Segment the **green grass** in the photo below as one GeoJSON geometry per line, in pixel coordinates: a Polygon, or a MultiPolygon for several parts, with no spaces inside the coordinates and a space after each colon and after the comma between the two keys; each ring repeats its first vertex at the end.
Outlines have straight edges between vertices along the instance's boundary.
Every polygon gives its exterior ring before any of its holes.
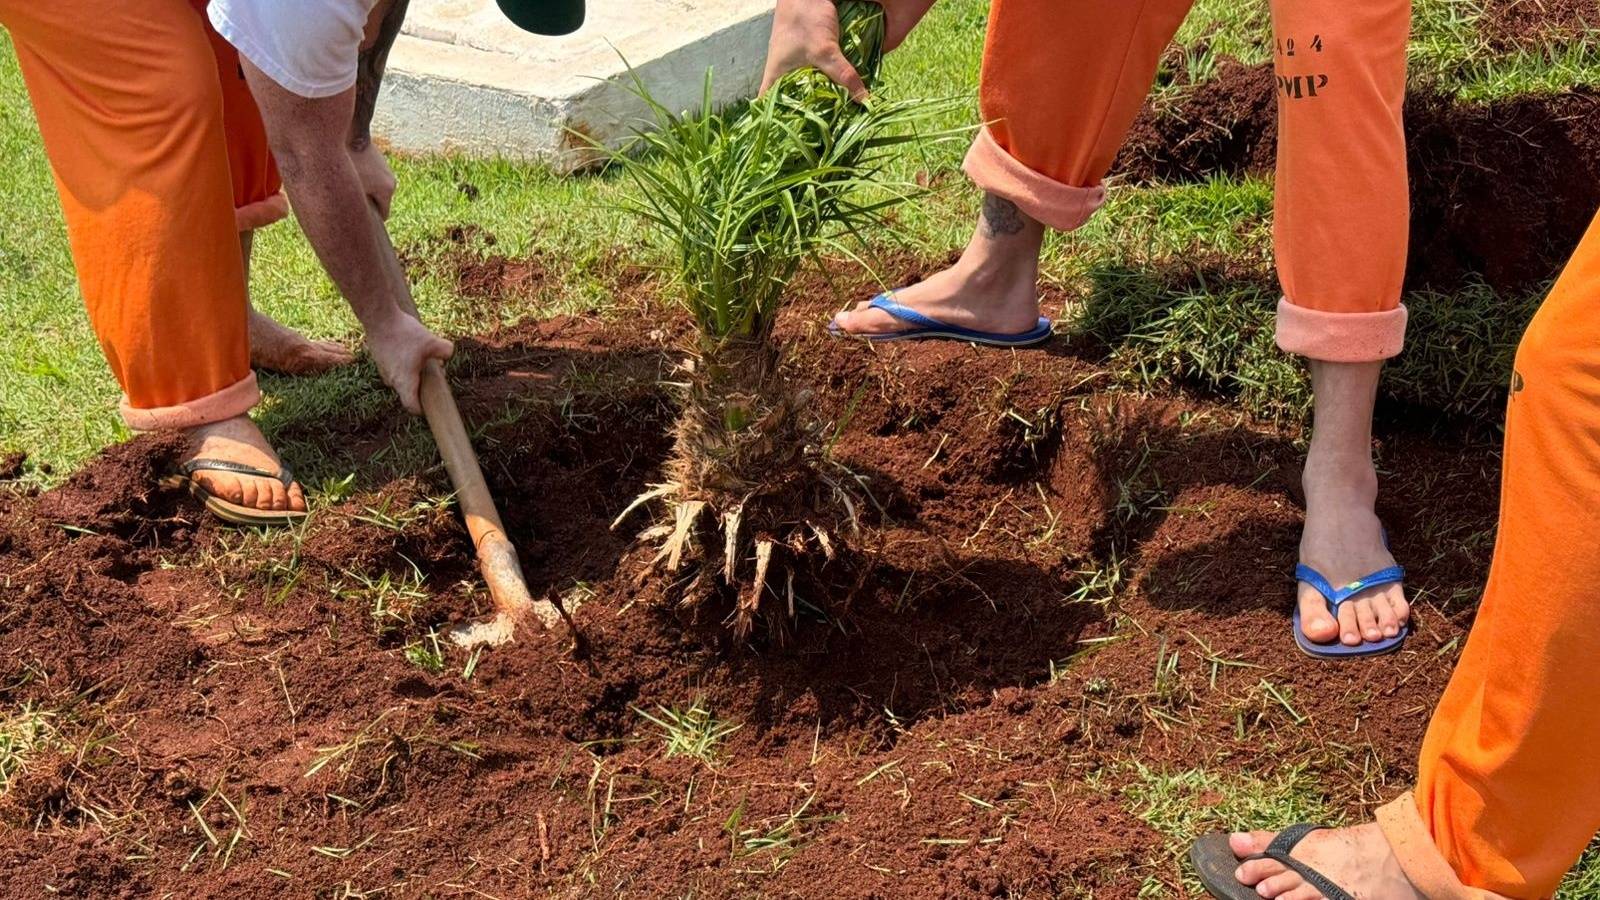
{"type": "Polygon", "coordinates": [[[1132,779],[1121,789],[1124,800],[1135,815],[1167,838],[1166,858],[1155,863],[1163,878],[1183,882],[1191,896],[1206,895],[1188,866],[1186,854],[1195,837],[1210,832],[1280,828],[1300,821],[1339,825],[1343,820],[1327,806],[1313,773],[1302,766],[1288,766],[1260,777],[1197,768],[1175,772],[1157,771],[1136,762],[1126,769],[1132,779]]]}
{"type": "MultiPolygon", "coordinates": [[[[1532,93],[1560,92],[1576,85],[1600,85],[1600,46],[1591,40],[1574,40],[1546,46],[1509,51],[1493,49],[1478,31],[1484,7],[1484,0],[1412,0],[1413,18],[1409,56],[1412,82],[1467,100],[1485,101],[1532,93]]],[[[1187,66],[1191,72],[1206,73],[1215,65],[1214,57],[1231,56],[1254,65],[1273,58],[1269,0],[1199,0],[1175,40],[1181,45],[1204,45],[1204,52],[1192,54],[1187,66]]]]}
{"type": "Polygon", "coordinates": [[[0,720],[0,795],[6,793],[16,779],[22,775],[32,760],[39,754],[60,747],[62,743],[55,724],[56,713],[25,703],[0,720]]]}
{"type": "MultiPolygon", "coordinates": [[[[1344,818],[1328,805],[1318,785],[1317,774],[1304,766],[1289,766],[1257,776],[1218,772],[1203,767],[1175,772],[1158,771],[1136,763],[1126,769],[1132,778],[1120,791],[1131,812],[1168,838],[1167,858],[1156,865],[1165,873],[1178,873],[1191,896],[1206,896],[1184,858],[1195,837],[1218,830],[1272,830],[1302,821],[1337,826],[1345,823],[1344,818]]],[[[1600,839],[1595,841],[1566,879],[1557,895],[1558,900],[1589,900],[1600,896],[1600,839]]]]}
{"type": "Polygon", "coordinates": [[[657,706],[655,712],[651,713],[635,707],[634,712],[654,728],[662,744],[666,758],[684,756],[710,765],[717,761],[722,741],[741,728],[740,724],[719,719],[701,703],[697,702],[686,710],[678,710],[657,706]]]}

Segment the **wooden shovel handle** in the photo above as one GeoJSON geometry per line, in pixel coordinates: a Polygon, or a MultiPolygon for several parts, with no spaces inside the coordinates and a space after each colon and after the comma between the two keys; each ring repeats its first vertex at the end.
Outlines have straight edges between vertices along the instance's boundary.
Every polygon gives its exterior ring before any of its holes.
{"type": "Polygon", "coordinates": [[[508,537],[482,473],[480,465],[440,362],[432,359],[425,364],[420,383],[420,402],[456,493],[457,502],[473,542],[481,571],[494,603],[495,616],[492,622],[466,627],[456,637],[463,644],[489,643],[497,644],[509,641],[516,626],[530,617],[537,617],[547,628],[561,625],[560,617],[548,603],[536,604],[528,591],[514,547],[508,537]]]}

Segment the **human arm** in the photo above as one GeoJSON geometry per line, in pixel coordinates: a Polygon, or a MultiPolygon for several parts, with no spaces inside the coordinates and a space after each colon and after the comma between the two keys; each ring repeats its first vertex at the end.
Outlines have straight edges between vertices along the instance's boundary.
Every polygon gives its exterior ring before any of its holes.
{"type": "Polygon", "coordinates": [[[373,145],[371,138],[371,123],[390,51],[401,30],[410,0],[379,0],[369,16],[359,56],[352,118],[350,124],[349,150],[368,196],[372,199],[382,218],[388,218],[397,181],[381,151],[373,145]]]}
{"type": "Polygon", "coordinates": [[[365,189],[348,145],[355,104],[355,86],[329,97],[307,98],[288,91],[247,60],[243,60],[246,77],[265,121],[268,138],[297,218],[320,262],[366,329],[368,344],[383,380],[395,390],[403,406],[412,413],[420,412],[417,389],[423,365],[430,359],[448,359],[454,348],[427,330],[415,316],[409,286],[365,189]]]}

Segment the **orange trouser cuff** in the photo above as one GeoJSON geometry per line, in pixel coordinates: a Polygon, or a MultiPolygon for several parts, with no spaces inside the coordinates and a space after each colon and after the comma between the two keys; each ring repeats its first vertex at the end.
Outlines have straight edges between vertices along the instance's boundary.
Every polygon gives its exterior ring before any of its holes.
{"type": "Polygon", "coordinates": [[[974,183],[985,191],[1013,202],[1026,214],[1045,225],[1058,230],[1069,231],[1080,227],[1105,201],[1104,186],[1079,187],[1060,183],[1026,166],[1001,147],[987,127],[979,132],[965,159],[963,168],[974,183]]]}
{"type": "Polygon", "coordinates": [[[1376,811],[1376,819],[1407,877],[1418,891],[1430,900],[1508,900],[1503,895],[1465,885],[1441,854],[1420,814],[1413,793],[1408,792],[1376,811]]]}
{"type": "Polygon", "coordinates": [[[281,191],[263,199],[235,208],[235,219],[237,230],[241,232],[253,230],[267,226],[283,219],[288,215],[289,209],[285,195],[281,191]]]}
{"type": "Polygon", "coordinates": [[[1276,340],[1279,347],[1287,352],[1322,361],[1353,363],[1385,360],[1396,356],[1403,348],[1408,316],[1407,308],[1402,304],[1391,310],[1376,312],[1354,312],[1340,313],[1315,310],[1295,305],[1285,298],[1277,305],[1276,340]]]}
{"type": "Polygon", "coordinates": [[[178,405],[152,408],[136,408],[124,397],[120,407],[123,418],[129,428],[138,431],[154,431],[190,428],[221,421],[245,414],[260,400],[260,393],[254,372],[250,372],[246,377],[219,391],[178,405]]]}

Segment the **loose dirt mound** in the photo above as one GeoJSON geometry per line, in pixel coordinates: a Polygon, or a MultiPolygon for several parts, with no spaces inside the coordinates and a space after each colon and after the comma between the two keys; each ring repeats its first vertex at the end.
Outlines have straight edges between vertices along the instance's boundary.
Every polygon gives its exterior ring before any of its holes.
{"type": "Polygon", "coordinates": [[[214,526],[180,493],[150,487],[174,448],[144,439],[113,449],[57,491],[0,504],[0,704],[53,715],[0,803],[0,861],[15,896],[353,896],[385,888],[397,896],[1022,896],[1136,897],[1153,880],[1181,893],[1166,839],[1132,814],[1121,790],[1140,781],[1132,766],[1268,773],[1283,761],[1306,766],[1336,807],[1355,814],[1408,782],[1418,742],[1470,613],[1487,558],[1496,491],[1490,455],[1406,433],[1387,438],[1385,515],[1417,591],[1419,630],[1406,653],[1350,669],[1297,656],[1287,615],[1298,530],[1295,445],[1222,405],[1104,392],[1104,376],[1063,344],[1016,354],[940,344],[882,350],[827,338],[817,326],[836,295],[815,281],[782,329],[820,413],[842,423],[837,449],[883,507],[856,543],[873,565],[850,597],[809,598],[790,647],[729,647],[719,622],[696,622],[660,602],[661,585],[634,579],[644,560],[608,523],[664,458],[671,337],[574,318],[539,323],[462,345],[458,390],[533,588],[577,602],[583,654],[534,633],[512,647],[432,665],[427,632],[482,609],[467,538],[452,512],[427,499],[447,493],[441,473],[389,478],[382,460],[414,425],[350,415],[296,425],[283,439],[321,441],[374,486],[317,515],[301,536],[249,537],[214,526]],[[652,717],[697,706],[738,727],[710,764],[667,754],[652,717]]]}
{"type": "MultiPolygon", "coordinates": [[[[1600,96],[1585,87],[1551,96],[1527,96],[1481,104],[1461,103],[1425,90],[1412,91],[1405,108],[1413,212],[1407,289],[1450,289],[1477,277],[1505,292],[1535,291],[1559,271],[1600,206],[1600,96]]],[[[1276,119],[1271,65],[1249,66],[1226,60],[1213,78],[1143,110],[1112,171],[1138,182],[1192,180],[1219,173],[1268,172],[1273,168],[1276,119]]]]}
{"type": "Polygon", "coordinates": [[[1600,23],[1600,4],[1595,0],[1486,0],[1478,28],[1491,49],[1496,52],[1519,49],[1539,49],[1585,39],[1590,29],[1600,23]]]}

